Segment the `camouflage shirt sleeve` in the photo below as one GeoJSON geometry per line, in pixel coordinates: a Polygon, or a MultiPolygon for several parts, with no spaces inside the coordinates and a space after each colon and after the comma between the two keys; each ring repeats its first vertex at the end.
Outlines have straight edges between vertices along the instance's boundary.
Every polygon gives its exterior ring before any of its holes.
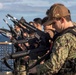
{"type": "Polygon", "coordinates": [[[60,70],[68,56],[69,52],[70,45],[69,44],[70,40],[70,36],[69,38],[66,36],[69,36],[65,34],[62,36],[58,37],[54,44],[52,51],[52,53],[50,55],[50,59],[48,60],[43,64],[39,65],[39,67],[37,68],[39,68],[41,73],[49,73],[50,75],[56,73],[60,70]]]}

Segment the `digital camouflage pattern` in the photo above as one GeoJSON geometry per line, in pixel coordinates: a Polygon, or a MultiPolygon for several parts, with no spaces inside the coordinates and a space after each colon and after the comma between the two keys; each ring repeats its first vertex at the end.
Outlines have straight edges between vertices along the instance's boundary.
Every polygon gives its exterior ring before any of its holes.
{"type": "MultiPolygon", "coordinates": [[[[47,60],[44,64],[40,64],[38,67],[38,68],[40,71],[40,75],[52,75],[58,73],[58,72],[62,67],[66,60],[68,60],[76,58],[76,36],[74,34],[70,33],[66,33],[60,36],[55,40],[54,45],[52,51],[52,53],[50,55],[50,59],[47,60]]],[[[76,73],[75,71],[75,74],[73,73],[68,72],[67,74],[65,73],[62,75],[75,75],[76,73]]],[[[74,29],[73,29],[76,33],[76,28],[74,29]]],[[[76,62],[75,65],[76,67],[76,62]]]]}

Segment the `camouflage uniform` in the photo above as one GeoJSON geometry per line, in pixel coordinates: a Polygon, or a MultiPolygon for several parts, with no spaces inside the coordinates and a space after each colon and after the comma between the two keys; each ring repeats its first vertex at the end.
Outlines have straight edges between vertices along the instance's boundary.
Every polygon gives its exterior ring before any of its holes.
{"type": "MultiPolygon", "coordinates": [[[[58,37],[57,38],[54,43],[53,50],[52,48],[52,53],[50,55],[50,59],[47,60],[44,64],[40,64],[37,69],[40,70],[40,75],[54,75],[52,74],[56,75],[54,74],[59,75],[61,74],[57,74],[64,64],[66,60],[76,59],[76,36],[74,34],[70,33],[66,33],[58,37]]],[[[74,64],[75,67],[74,69],[75,71],[73,72],[68,71],[70,72],[66,72],[60,75],[76,75],[76,71],[75,68],[76,70],[76,62],[75,60],[75,66],[74,64]]],[[[72,29],[75,31],[76,33],[76,29],[72,29]]]]}
{"type": "Polygon", "coordinates": [[[22,58],[21,59],[17,59],[17,61],[15,61],[14,66],[15,64],[14,68],[15,70],[14,75],[26,75],[26,64],[22,58]],[[17,71],[16,72],[16,70],[17,70],[17,71]]]}
{"type": "Polygon", "coordinates": [[[21,74],[19,75],[26,75],[26,71],[24,70],[26,70],[26,66],[24,65],[20,65],[20,71],[24,71],[19,73],[21,74]]]}

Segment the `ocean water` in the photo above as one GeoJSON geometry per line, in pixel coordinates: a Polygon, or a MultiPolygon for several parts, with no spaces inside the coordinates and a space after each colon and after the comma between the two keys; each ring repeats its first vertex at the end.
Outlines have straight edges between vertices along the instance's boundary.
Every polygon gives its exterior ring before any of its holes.
{"type": "Polygon", "coordinates": [[[0,42],[10,41],[11,40],[7,37],[0,34],[0,42]]]}

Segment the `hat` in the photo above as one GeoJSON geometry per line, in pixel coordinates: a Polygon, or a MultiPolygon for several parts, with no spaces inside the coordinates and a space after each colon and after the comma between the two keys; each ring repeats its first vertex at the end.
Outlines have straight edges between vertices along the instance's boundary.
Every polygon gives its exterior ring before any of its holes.
{"type": "Polygon", "coordinates": [[[51,6],[47,15],[48,15],[48,19],[46,23],[43,24],[47,24],[47,25],[52,23],[52,21],[53,23],[55,19],[58,18],[64,17],[70,15],[70,13],[69,9],[62,4],[55,4],[51,6]]]}

